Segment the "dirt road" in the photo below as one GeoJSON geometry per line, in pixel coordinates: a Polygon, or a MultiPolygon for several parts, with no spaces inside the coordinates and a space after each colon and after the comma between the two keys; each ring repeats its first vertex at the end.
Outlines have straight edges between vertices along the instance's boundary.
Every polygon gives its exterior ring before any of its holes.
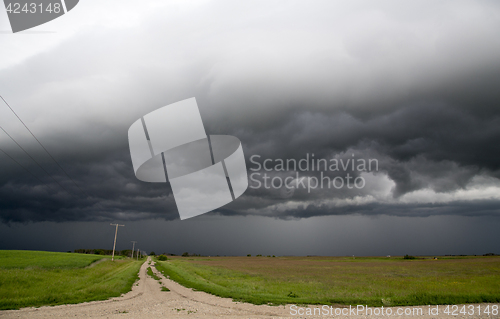
{"type": "MultiPolygon", "coordinates": [[[[440,306],[439,315],[427,315],[429,307],[411,307],[407,309],[422,309],[423,315],[396,315],[397,308],[384,308],[391,309],[394,315],[388,316],[362,314],[358,315],[349,314],[345,316],[337,316],[334,309],[332,315],[319,315],[318,308],[316,317],[307,313],[321,306],[311,306],[309,311],[305,308],[296,308],[288,306],[272,306],[262,305],[258,306],[246,303],[240,303],[234,302],[230,299],[217,297],[203,292],[197,292],[182,286],[166,278],[152,267],[153,271],[161,278],[161,283],[146,275],[149,259],[142,266],[139,274],[140,280],[134,286],[131,292],[119,297],[104,301],[98,301],[78,304],[36,308],[26,308],[19,310],[0,311],[0,318],[97,318],[188,318],[211,318],[215,317],[234,318],[277,318],[281,317],[302,318],[310,318],[314,317],[323,318],[333,317],[338,318],[416,318],[500,318],[500,315],[464,315],[452,316],[443,313],[444,307],[440,306]],[[167,287],[170,291],[162,291],[161,286],[167,287]]],[[[343,311],[346,315],[348,309],[343,311]]]]}

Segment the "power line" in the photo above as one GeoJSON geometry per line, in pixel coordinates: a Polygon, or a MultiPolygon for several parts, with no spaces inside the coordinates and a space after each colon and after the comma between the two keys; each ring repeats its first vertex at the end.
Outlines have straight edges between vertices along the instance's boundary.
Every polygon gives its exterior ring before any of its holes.
{"type": "Polygon", "coordinates": [[[60,184],[56,179],[39,164],[23,147],[7,132],[4,128],[0,126],[0,128],[16,145],[27,155],[47,174],[51,179],[55,182],[64,190],[69,193],[68,189],[67,189],[60,184]]]}
{"type": "Polygon", "coordinates": [[[24,126],[38,143],[44,150],[49,156],[59,167],[64,173],[73,183],[80,191],[88,197],[90,197],[87,193],[80,188],[80,187],[70,176],[63,168],[48,151],[38,139],[34,134],[22,120],[9,104],[0,94],[0,97],[8,107],[24,126]]]}
{"type": "Polygon", "coordinates": [[[132,256],[131,258],[133,259],[135,243],[137,243],[137,241],[130,241],[133,243],[132,256]]]}
{"type": "Polygon", "coordinates": [[[47,184],[43,182],[40,178],[26,168],[16,160],[7,153],[2,149],[0,147],[0,151],[2,152],[8,157],[22,168],[32,175],[34,177],[41,183],[50,189],[52,188],[47,184]]]}
{"type": "Polygon", "coordinates": [[[113,251],[112,256],[112,262],[114,259],[115,250],[116,242],[118,228],[119,226],[123,226],[123,227],[126,225],[113,224],[111,224],[109,225],[116,226],[114,241],[113,251]]]}

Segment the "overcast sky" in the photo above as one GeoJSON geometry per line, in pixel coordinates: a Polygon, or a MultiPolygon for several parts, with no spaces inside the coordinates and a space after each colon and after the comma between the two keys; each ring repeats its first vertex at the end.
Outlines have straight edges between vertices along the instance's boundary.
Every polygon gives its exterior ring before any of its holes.
{"type": "MultiPolygon", "coordinates": [[[[0,151],[0,249],[72,250],[79,248],[111,248],[113,233],[110,222],[126,223],[126,229],[120,229],[118,249],[127,249],[131,240],[140,240],[145,251],[212,254],[347,255],[500,253],[500,36],[500,3],[496,1],[348,1],[164,1],[84,0],[62,17],[24,32],[12,34],[4,7],[0,8],[0,92],[79,187],[77,187],[47,155],[7,107],[0,104],[0,124],[44,169],[31,160],[4,132],[0,130],[0,148],[35,175],[31,175],[0,151]],[[237,200],[210,213],[181,222],[169,184],[141,182],[134,176],[127,139],[128,127],[140,117],[163,106],[196,96],[207,134],[228,134],[241,139],[249,176],[257,166],[249,158],[298,160],[314,155],[315,159],[377,159],[379,168],[370,172],[347,171],[323,172],[330,177],[362,176],[367,185],[360,189],[298,189],[294,191],[251,187],[237,200]]],[[[258,172],[281,178],[295,176],[296,172],[262,171],[258,172]]],[[[319,178],[321,172],[309,171],[300,176],[319,178]]]]}

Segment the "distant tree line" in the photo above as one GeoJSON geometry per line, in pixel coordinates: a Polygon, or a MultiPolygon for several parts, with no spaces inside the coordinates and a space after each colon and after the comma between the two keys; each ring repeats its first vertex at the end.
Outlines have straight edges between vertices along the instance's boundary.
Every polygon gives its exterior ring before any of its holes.
{"type": "MultiPolygon", "coordinates": [[[[77,253],[85,254],[106,255],[112,255],[113,250],[105,249],[75,249],[74,252],[77,253]]],[[[115,256],[122,256],[131,257],[132,250],[128,249],[128,250],[115,251],[115,256]]],[[[138,252],[135,252],[134,254],[134,255],[138,252]]]]}

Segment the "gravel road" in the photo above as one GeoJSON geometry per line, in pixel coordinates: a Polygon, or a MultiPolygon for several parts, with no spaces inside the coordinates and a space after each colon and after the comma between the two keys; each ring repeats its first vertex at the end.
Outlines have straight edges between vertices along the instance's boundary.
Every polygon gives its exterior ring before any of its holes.
{"type": "MultiPolygon", "coordinates": [[[[72,305],[34,308],[25,308],[17,310],[0,311],[0,318],[111,318],[210,318],[214,317],[235,318],[326,318],[330,317],[341,318],[422,318],[500,318],[500,315],[484,314],[466,315],[460,314],[456,316],[444,314],[445,306],[439,306],[439,315],[428,315],[429,307],[409,307],[407,311],[417,311],[415,309],[422,309],[423,315],[396,315],[397,307],[389,308],[384,308],[386,312],[390,309],[394,315],[389,316],[361,314],[341,316],[335,315],[335,308],[333,308],[333,315],[318,315],[318,309],[315,316],[306,314],[321,306],[301,307],[256,305],[245,303],[234,302],[230,299],[217,297],[203,292],[198,292],[184,287],[166,278],[152,267],[153,271],[161,278],[161,283],[146,275],[149,259],[141,267],[139,275],[140,280],[136,283],[131,291],[123,296],[104,301],[97,301],[72,305]],[[161,291],[162,285],[168,288],[169,292],[161,291]]],[[[481,304],[482,310],[488,304],[481,304]]],[[[344,314],[350,309],[346,308],[344,314]]],[[[475,309],[479,305],[474,305],[475,309]]]]}

